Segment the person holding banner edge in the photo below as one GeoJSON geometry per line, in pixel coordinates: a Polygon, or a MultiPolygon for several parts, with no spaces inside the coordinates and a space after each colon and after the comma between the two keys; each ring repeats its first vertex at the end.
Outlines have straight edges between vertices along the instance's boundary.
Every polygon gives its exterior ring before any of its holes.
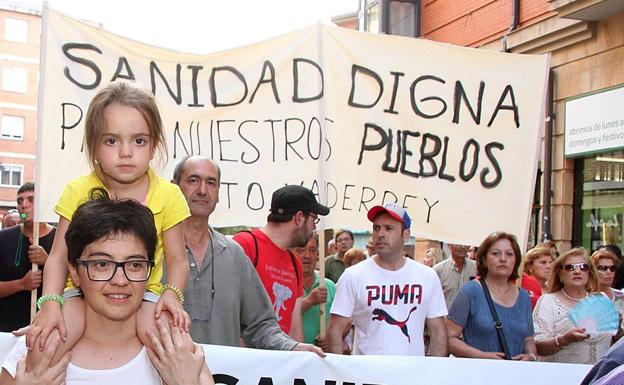
{"type": "Polygon", "coordinates": [[[0,315],[0,332],[9,332],[30,324],[31,291],[40,287],[42,279],[42,271],[32,272],[32,264],[35,263],[41,267],[45,265],[55,234],[55,228],[47,223],[38,223],[39,229],[39,245],[35,246],[33,242],[34,222],[33,217],[35,193],[35,184],[30,182],[24,184],[18,189],[16,202],[20,219],[24,217],[20,225],[4,229],[0,233],[0,315]]]}
{"type": "MultiPolygon", "coordinates": [[[[166,157],[166,146],[159,112],[154,96],[148,91],[126,82],[114,82],[99,91],[89,104],[85,124],[85,146],[92,173],[72,181],[67,185],[54,210],[60,215],[57,231],[44,276],[43,296],[38,302],[40,310],[26,334],[28,348],[43,351],[49,336],[59,332],[62,342],[55,357],[55,361],[75,344],[84,330],[84,304],[80,297],[80,292],[67,277],[67,249],[64,236],[76,208],[87,199],[91,190],[95,188],[104,188],[116,199],[125,198],[134,199],[144,204],[152,210],[159,238],[159,246],[156,252],[156,264],[149,281],[138,323],[139,335],[146,346],[150,344],[146,329],[156,330],[155,319],[163,316],[168,319],[170,314],[174,326],[180,326],[188,332],[190,320],[182,306],[184,298],[182,293],[188,272],[181,222],[190,215],[186,202],[178,187],[156,175],[149,165],[158,148],[166,157]],[[163,286],[160,281],[163,274],[163,254],[166,260],[168,283],[163,286]],[[63,294],[64,282],[67,288],[63,294]]],[[[33,359],[38,359],[35,352],[33,359]]]]}

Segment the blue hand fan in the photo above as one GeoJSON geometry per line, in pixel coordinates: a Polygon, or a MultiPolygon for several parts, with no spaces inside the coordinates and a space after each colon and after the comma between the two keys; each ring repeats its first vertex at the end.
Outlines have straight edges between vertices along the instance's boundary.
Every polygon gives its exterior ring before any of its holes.
{"type": "Polygon", "coordinates": [[[619,314],[613,302],[607,297],[603,295],[590,295],[582,300],[568,313],[568,317],[575,327],[585,328],[585,332],[591,335],[604,334],[616,335],[619,325],[619,314]]]}

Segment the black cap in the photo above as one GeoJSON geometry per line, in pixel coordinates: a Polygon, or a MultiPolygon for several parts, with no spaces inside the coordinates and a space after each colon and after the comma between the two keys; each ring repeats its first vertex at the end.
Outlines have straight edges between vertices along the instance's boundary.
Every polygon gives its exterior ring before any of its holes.
{"type": "Polygon", "coordinates": [[[293,214],[298,211],[302,211],[305,213],[313,213],[324,216],[329,214],[329,208],[317,202],[313,193],[310,189],[299,185],[287,185],[273,192],[270,212],[274,214],[285,215],[293,214]]]}

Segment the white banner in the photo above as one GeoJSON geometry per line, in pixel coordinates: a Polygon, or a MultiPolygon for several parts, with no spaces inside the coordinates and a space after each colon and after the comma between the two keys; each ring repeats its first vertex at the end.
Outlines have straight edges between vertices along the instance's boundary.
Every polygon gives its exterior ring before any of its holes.
{"type": "Polygon", "coordinates": [[[142,44],[77,21],[47,8],[44,12],[43,52],[41,62],[37,183],[38,220],[57,220],[51,210],[68,180],[90,172],[82,148],[84,117],[91,97],[112,80],[133,80],[154,92],[160,104],[169,150],[168,163],[156,171],[170,179],[174,165],[187,154],[204,154],[216,160],[223,170],[220,203],[210,222],[216,226],[265,224],[272,192],[284,184],[302,184],[312,189],[323,203],[333,208],[323,227],[371,228],[365,214],[371,206],[395,200],[408,209],[413,219],[412,235],[475,245],[494,229],[514,232],[523,243],[527,236],[535,178],[549,58],[544,55],[521,55],[458,47],[426,40],[365,33],[318,25],[248,46],[209,55],[185,54],[142,44]]]}
{"type": "MultiPolygon", "coordinates": [[[[488,385],[528,385],[579,384],[591,367],[587,365],[524,362],[471,359],[398,356],[343,356],[330,354],[325,358],[306,352],[288,352],[203,345],[208,364],[214,376],[216,384],[239,385],[334,385],[338,384],[379,385],[488,385]]],[[[15,343],[16,338],[7,333],[0,333],[0,363],[15,343]]]]}

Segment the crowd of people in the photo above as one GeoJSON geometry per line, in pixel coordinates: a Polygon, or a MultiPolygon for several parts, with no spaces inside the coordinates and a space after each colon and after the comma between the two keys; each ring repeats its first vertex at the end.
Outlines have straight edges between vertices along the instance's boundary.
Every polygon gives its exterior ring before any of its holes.
{"type": "Polygon", "coordinates": [[[324,358],[325,353],[423,355],[595,364],[588,385],[624,362],[624,353],[616,343],[623,333],[621,326],[616,334],[591,334],[571,322],[567,314],[586,297],[602,294],[623,314],[624,294],[614,287],[622,253],[614,246],[601,248],[589,256],[584,248],[575,248],[560,255],[553,242],[542,243],[523,255],[515,235],[497,231],[487,236],[478,247],[450,243],[448,259],[441,248],[428,248],[419,262],[405,256],[404,247],[410,237],[411,217],[405,208],[393,202],[373,207],[367,212],[372,234],[364,250],[354,247],[354,234],[347,229],[336,231],[330,243],[336,250],[319,262],[320,248],[316,227],[320,216],[328,216],[331,209],[319,203],[311,190],[298,185],[287,185],[273,192],[266,225],[227,237],[210,226],[210,217],[218,205],[222,171],[216,162],[204,156],[190,156],[178,161],[170,181],[156,174],[149,164],[157,152],[166,153],[161,120],[152,94],[122,81],[113,83],[98,92],[86,112],[85,149],[92,173],[69,182],[54,209],[59,216],[57,227],[33,221],[35,186],[28,182],[17,191],[17,210],[4,215],[0,241],[0,331],[25,334],[4,363],[0,384],[61,383],[64,379],[93,378],[93,383],[175,383],[204,384],[213,383],[198,343],[266,349],[308,351],[324,358]],[[30,291],[39,289],[38,314],[30,321],[30,291]],[[40,265],[40,271],[31,271],[32,264],[40,265]],[[38,225],[39,240],[32,239],[38,225]]]}

